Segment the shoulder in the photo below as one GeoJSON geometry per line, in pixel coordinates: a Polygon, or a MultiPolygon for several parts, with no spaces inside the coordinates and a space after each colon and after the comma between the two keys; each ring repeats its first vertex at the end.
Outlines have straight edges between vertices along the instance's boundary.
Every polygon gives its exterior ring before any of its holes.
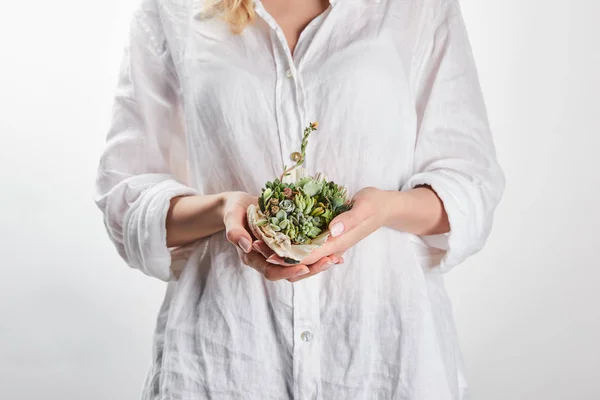
{"type": "Polygon", "coordinates": [[[434,25],[445,17],[452,10],[459,10],[459,0],[379,0],[379,3],[388,10],[397,16],[402,17],[413,26],[419,26],[424,27],[434,25]]]}
{"type": "Polygon", "coordinates": [[[168,48],[177,54],[181,38],[184,37],[189,23],[190,16],[197,7],[201,7],[205,0],[136,0],[131,20],[130,33],[135,36],[143,36],[147,42],[158,51],[164,51],[168,48]]]}
{"type": "Polygon", "coordinates": [[[394,28],[401,31],[403,40],[413,41],[415,49],[420,46],[429,44],[434,36],[442,34],[446,29],[447,22],[455,17],[460,15],[460,7],[459,0],[379,0],[380,4],[385,7],[386,12],[393,14],[396,20],[394,24],[398,27],[394,28]]]}
{"type": "Polygon", "coordinates": [[[146,26],[150,29],[161,25],[166,26],[170,24],[181,24],[186,22],[193,11],[202,7],[205,2],[204,0],[136,0],[136,5],[134,8],[133,17],[134,21],[146,26]]]}

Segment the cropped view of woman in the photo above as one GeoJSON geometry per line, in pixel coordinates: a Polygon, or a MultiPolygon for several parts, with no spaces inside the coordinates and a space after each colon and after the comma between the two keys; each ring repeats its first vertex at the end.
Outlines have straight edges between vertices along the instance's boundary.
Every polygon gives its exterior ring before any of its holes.
{"type": "Polygon", "coordinates": [[[168,284],[155,331],[153,361],[142,392],[145,400],[206,399],[340,399],[464,400],[469,396],[449,300],[444,285],[444,274],[481,249],[491,230],[494,211],[504,191],[504,173],[498,164],[472,52],[457,0],[223,0],[212,4],[201,0],[138,0],[123,56],[106,145],[98,167],[95,202],[102,211],[108,235],[126,264],[168,284]],[[329,222],[330,239],[298,263],[287,263],[248,228],[246,211],[257,199],[265,185],[302,156],[304,128],[314,125],[302,167],[346,187],[353,207],[329,222]]]}

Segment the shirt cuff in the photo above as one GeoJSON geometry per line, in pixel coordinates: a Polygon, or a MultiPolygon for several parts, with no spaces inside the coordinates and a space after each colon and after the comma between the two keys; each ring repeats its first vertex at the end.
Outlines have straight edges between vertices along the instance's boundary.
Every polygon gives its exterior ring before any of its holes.
{"type": "Polygon", "coordinates": [[[417,243],[417,255],[421,257],[424,266],[433,272],[444,273],[468,258],[468,257],[481,249],[483,240],[479,232],[478,226],[483,226],[482,215],[476,210],[481,210],[482,206],[475,204],[478,198],[479,185],[471,179],[453,171],[438,170],[415,174],[403,186],[401,190],[405,191],[413,189],[419,185],[429,185],[436,193],[443,203],[449,221],[450,229],[449,233],[434,235],[413,235],[413,241],[417,243]]]}
{"type": "Polygon", "coordinates": [[[171,268],[172,259],[171,254],[172,250],[167,247],[166,236],[166,218],[172,198],[184,195],[198,195],[197,190],[171,179],[169,179],[150,186],[144,190],[137,200],[133,203],[125,216],[124,223],[124,248],[131,267],[138,269],[147,275],[166,281],[172,281],[175,277],[171,268]]]}

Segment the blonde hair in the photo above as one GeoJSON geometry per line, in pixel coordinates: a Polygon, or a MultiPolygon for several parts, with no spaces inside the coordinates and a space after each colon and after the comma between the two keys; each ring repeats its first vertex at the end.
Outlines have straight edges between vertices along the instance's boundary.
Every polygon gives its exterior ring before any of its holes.
{"type": "Polygon", "coordinates": [[[219,0],[208,1],[207,7],[213,11],[218,12],[225,21],[230,25],[231,31],[235,34],[239,34],[243,31],[245,27],[255,19],[254,0],[219,0]]]}

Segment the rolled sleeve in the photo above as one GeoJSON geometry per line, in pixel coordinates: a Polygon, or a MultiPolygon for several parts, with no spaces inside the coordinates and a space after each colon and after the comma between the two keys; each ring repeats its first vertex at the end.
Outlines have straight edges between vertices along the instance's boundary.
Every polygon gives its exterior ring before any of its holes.
{"type": "Polygon", "coordinates": [[[178,196],[199,194],[189,183],[186,156],[186,141],[179,92],[179,82],[162,28],[154,0],[143,0],[131,19],[129,39],[124,49],[113,106],[113,111],[105,147],[99,162],[95,185],[95,202],[104,215],[104,224],[110,238],[120,255],[130,267],[138,269],[148,275],[166,281],[174,278],[171,268],[171,249],[166,246],[166,219],[171,199],[178,196]]]}
{"type": "Polygon", "coordinates": [[[450,0],[446,2],[436,23],[432,25],[431,40],[419,53],[418,72],[415,78],[418,129],[415,150],[414,173],[404,184],[400,190],[409,190],[421,185],[429,185],[442,201],[450,223],[450,232],[442,235],[417,236],[423,245],[430,246],[435,254],[429,267],[440,272],[446,272],[480,250],[490,234],[495,209],[504,191],[505,177],[498,162],[479,81],[469,41],[462,16],[457,1],[450,0]]]}
{"type": "Polygon", "coordinates": [[[135,266],[147,275],[155,277],[164,281],[168,281],[174,278],[173,272],[171,268],[171,249],[167,248],[166,241],[166,229],[165,222],[171,199],[177,196],[195,194],[194,190],[171,179],[168,179],[150,186],[146,190],[128,210],[124,217],[124,238],[123,242],[126,258],[132,266],[135,266]]]}

